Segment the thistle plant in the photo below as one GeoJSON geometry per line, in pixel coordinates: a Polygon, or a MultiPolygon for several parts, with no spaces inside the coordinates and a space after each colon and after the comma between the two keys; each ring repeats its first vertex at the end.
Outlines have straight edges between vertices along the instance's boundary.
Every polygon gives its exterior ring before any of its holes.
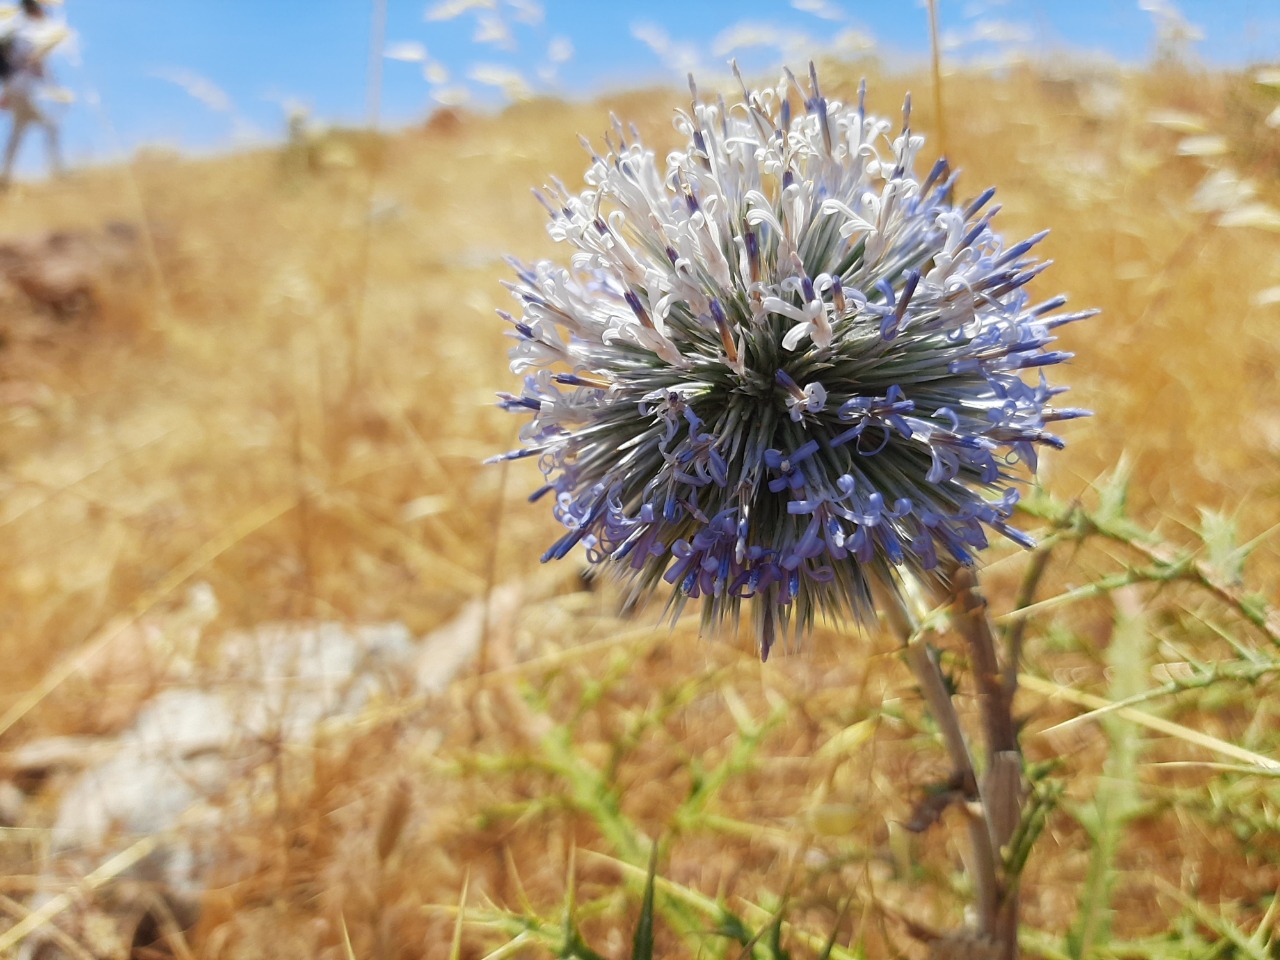
{"type": "Polygon", "coordinates": [[[1055,328],[1089,314],[1061,312],[1062,296],[1032,305],[1025,285],[1045,267],[1030,254],[1044,233],[1009,245],[992,229],[992,189],[965,203],[955,200],[955,174],[941,159],[921,178],[914,168],[925,141],[911,132],[909,99],[899,128],[866,112],[864,88],[853,106],[826,98],[812,69],[807,89],[788,71],[776,87],[744,92],[740,104],[694,99],[675,123],[688,142],[661,165],[636,134],[617,123],[603,156],[594,151],[581,194],[557,183],[543,196],[552,238],[573,248],[567,263],[516,264],[514,334],[511,369],[524,377],[520,393],[501,395],[504,408],[530,417],[510,458],[536,457],[546,480],[531,499],[549,496],[565,532],[542,559],[564,558],[581,544],[590,563],[607,565],[630,582],[628,604],[663,589],[673,618],[690,599],[701,598],[704,628],[736,623],[747,598],[762,658],[779,639],[806,633],[818,618],[864,623],[874,614],[873,592],[897,598],[917,584],[932,593],[955,564],[970,566],[993,532],[1028,547],[1034,542],[1011,524],[1021,467],[1035,470],[1038,448],[1063,445],[1048,427],[1082,412],[1058,407],[1042,370],[1071,356],[1052,348],[1055,328]]]}
{"type": "MultiPolygon", "coordinates": [[[[676,124],[688,142],[661,166],[636,133],[616,122],[604,156],[594,151],[581,194],[557,183],[543,196],[553,238],[574,248],[568,263],[515,264],[512,369],[525,378],[520,393],[501,395],[504,408],[528,416],[520,449],[494,459],[537,457],[545,480],[532,499],[550,495],[565,532],[542,559],[562,559],[581,545],[590,562],[609,566],[629,581],[628,605],[666,587],[673,618],[690,599],[700,599],[704,629],[736,624],[747,599],[763,659],[778,640],[805,634],[818,618],[866,624],[880,610],[897,630],[954,766],[942,795],[965,811],[978,921],[941,947],[1012,959],[1017,954],[1018,872],[1029,834],[1021,814],[1025,779],[1012,710],[1018,644],[1002,664],[972,568],[992,532],[1029,548],[1035,541],[1009,522],[1041,447],[1062,447],[1050,426],[1084,412],[1056,406],[1044,369],[1071,358],[1053,347],[1055,329],[1093,312],[1064,312],[1065,297],[1033,303],[1026,285],[1047,266],[1031,254],[1044,232],[1010,245],[992,229],[994,189],[958,201],[955,173],[940,159],[920,178],[915,169],[925,140],[911,132],[909,98],[899,128],[866,112],[864,86],[853,106],[823,96],[813,67],[805,87],[788,70],[775,88],[747,91],[735,105],[694,98],[676,124]],[[921,613],[949,591],[957,602],[951,622],[966,644],[981,709],[984,755],[975,760],[921,613]]],[[[935,801],[917,817],[923,829],[942,815],[935,801]]]]}

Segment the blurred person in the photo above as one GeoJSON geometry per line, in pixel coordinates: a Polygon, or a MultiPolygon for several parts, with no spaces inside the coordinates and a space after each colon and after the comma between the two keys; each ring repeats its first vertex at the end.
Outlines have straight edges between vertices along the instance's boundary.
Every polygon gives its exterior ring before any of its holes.
{"type": "Polygon", "coordinates": [[[3,91],[0,95],[0,107],[11,112],[12,125],[4,153],[3,168],[0,172],[0,189],[7,188],[11,180],[16,155],[28,128],[34,123],[44,128],[48,161],[51,173],[56,177],[64,173],[60,153],[57,123],[39,101],[48,81],[48,71],[45,61],[48,54],[65,33],[50,21],[41,0],[21,0],[17,21],[3,38],[3,54],[0,72],[3,76],[3,91]]]}

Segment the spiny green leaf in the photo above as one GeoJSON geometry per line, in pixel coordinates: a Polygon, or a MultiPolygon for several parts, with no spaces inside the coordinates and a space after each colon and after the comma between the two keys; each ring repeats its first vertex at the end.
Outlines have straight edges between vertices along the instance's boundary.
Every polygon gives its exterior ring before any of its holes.
{"type": "Polygon", "coordinates": [[[1251,547],[1238,545],[1238,532],[1236,522],[1222,513],[1201,507],[1201,524],[1200,535],[1207,549],[1209,563],[1215,570],[1234,584],[1239,584],[1243,578],[1245,562],[1251,547]]]}
{"type": "Polygon", "coordinates": [[[746,946],[753,940],[753,936],[740,917],[723,908],[713,930],[716,934],[723,936],[740,944],[746,946]]]}
{"type": "Polygon", "coordinates": [[[1046,770],[1055,764],[1031,764],[1028,771],[1028,782],[1031,788],[1015,833],[1009,842],[1005,865],[1006,875],[1013,879],[1021,876],[1032,849],[1048,823],[1049,816],[1058,805],[1066,786],[1064,780],[1050,778],[1046,770]],[[1035,774],[1029,771],[1034,767],[1041,768],[1035,774]]]}
{"type": "Polygon", "coordinates": [[[1259,936],[1257,932],[1251,936],[1230,919],[1212,910],[1195,898],[1165,882],[1161,882],[1160,886],[1175,899],[1201,924],[1222,938],[1220,945],[1224,942],[1234,949],[1222,952],[1244,960],[1275,960],[1275,954],[1272,948],[1273,931],[1269,930],[1259,936]]]}
{"type": "Polygon", "coordinates": [[[1130,526],[1128,515],[1128,499],[1129,487],[1133,472],[1132,462],[1127,455],[1122,455],[1115,467],[1111,472],[1099,478],[1095,485],[1098,495],[1098,505],[1092,517],[1097,526],[1105,528],[1124,528],[1130,526]]]}
{"type": "Polygon", "coordinates": [[[783,914],[780,910],[769,929],[769,945],[773,960],[790,960],[790,954],[782,947],[782,936],[783,914]]]}
{"type": "Polygon", "coordinates": [[[577,908],[576,862],[577,858],[577,849],[575,845],[570,850],[566,881],[565,905],[562,923],[562,940],[558,957],[562,960],[604,960],[604,958],[589,947],[583,939],[576,922],[577,908]]]}
{"type": "Polygon", "coordinates": [[[466,905],[469,887],[470,874],[469,867],[464,874],[461,892],[459,896],[459,907],[450,952],[450,960],[460,960],[461,952],[462,931],[466,912],[466,905]]]}
{"type": "Polygon", "coordinates": [[[561,951],[558,955],[559,960],[607,960],[603,956],[592,949],[583,941],[579,932],[575,929],[572,933],[572,937],[564,943],[561,951]]]}
{"type": "MultiPolygon", "coordinates": [[[[1081,897],[1078,917],[1068,936],[1068,951],[1077,960],[1091,957],[1109,938],[1112,912],[1111,893],[1114,880],[1114,861],[1122,841],[1125,826],[1141,808],[1137,784],[1137,767],[1143,741],[1138,727],[1115,716],[1106,716],[1101,722],[1110,742],[1110,750],[1092,808],[1081,810],[1077,818],[1092,836],[1094,848],[1081,897]]],[[[1117,614],[1106,656],[1111,677],[1110,700],[1120,700],[1141,693],[1152,644],[1140,598],[1129,588],[1117,596],[1117,614]]]]}
{"type": "Polygon", "coordinates": [[[658,845],[655,840],[651,848],[647,878],[643,896],[641,912],[634,935],[632,956],[634,960],[652,960],[654,947],[654,912],[658,845]]]}

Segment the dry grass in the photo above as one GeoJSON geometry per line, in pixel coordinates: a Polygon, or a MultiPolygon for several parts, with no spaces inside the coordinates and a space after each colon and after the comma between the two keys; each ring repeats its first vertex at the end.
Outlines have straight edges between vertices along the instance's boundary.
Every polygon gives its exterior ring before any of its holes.
{"type": "MultiPolygon", "coordinates": [[[[548,511],[523,504],[533,467],[481,467],[481,458],[511,445],[515,426],[489,402],[510,380],[496,307],[505,307],[502,255],[553,255],[529,188],[554,174],[576,185],[584,165],[575,134],[603,131],[613,108],[665,150],[676,96],[655,91],[588,105],[530,102],[492,118],[464,116],[384,139],[352,138],[353,166],[306,172],[267,152],[202,161],[154,158],[27,189],[0,204],[0,233],[91,226],[116,218],[150,225],[156,255],[147,276],[107,297],[101,317],[71,326],[6,314],[13,335],[0,359],[0,711],[7,712],[0,750],[52,733],[110,733],[126,725],[160,668],[124,652],[137,619],[162,623],[192,581],[208,581],[223,606],[207,637],[274,619],[398,620],[425,634],[498,584],[529,579],[554,529],[548,511]],[[405,506],[426,496],[431,506],[406,521],[405,506]]],[[[188,949],[197,957],[344,956],[372,957],[448,956],[463,877],[476,918],[497,906],[558,919],[572,849],[585,939],[612,957],[627,950],[637,901],[619,869],[589,851],[644,864],[648,837],[665,837],[661,875],[760,921],[746,906],[790,890],[792,922],[823,937],[834,925],[873,958],[911,947],[900,914],[942,928],[958,919],[954,852],[937,833],[911,837],[898,825],[946,765],[891,638],[820,632],[804,650],[761,667],[744,644],[617,620],[609,593],[584,591],[567,562],[560,581],[538,587],[513,628],[492,631],[486,677],[462,679],[435,701],[380,705],[357,725],[315,742],[313,774],[283,783],[253,829],[228,838],[236,880],[211,892],[188,949]],[[718,770],[726,777],[715,793],[696,789],[718,770]]],[[[1104,309],[1103,317],[1067,331],[1073,401],[1098,415],[1068,428],[1071,449],[1047,463],[1046,484],[1059,499],[1092,498],[1090,484],[1126,454],[1132,462],[1131,511],[1176,543],[1190,543],[1203,506],[1232,516],[1246,541],[1276,524],[1280,449],[1277,308],[1254,305],[1257,291],[1280,283],[1275,233],[1218,227],[1187,203],[1204,170],[1146,117],[1154,108],[1198,111],[1232,140],[1232,161],[1278,199],[1275,134],[1259,122],[1269,108],[1242,78],[1161,72],[1114,78],[1111,109],[1099,111],[1085,82],[1047,81],[1029,66],[1001,78],[960,74],[947,79],[948,140],[968,194],[998,184],[1006,236],[1053,226],[1047,254],[1058,262],[1039,289],[1104,309]]],[[[1192,915],[1177,891],[1250,929],[1280,884],[1280,843],[1273,832],[1244,829],[1245,817],[1276,823],[1273,790],[1208,771],[1154,767],[1152,761],[1207,758],[1183,740],[1145,737],[1137,774],[1142,802],[1125,824],[1114,867],[1114,936],[1159,934],[1192,915]]],[[[1108,753],[1107,733],[1088,724],[1052,740],[1037,733],[1073,712],[1025,693],[1029,754],[1063,754],[1071,782],[1026,875],[1027,923],[1057,936],[1074,924],[1091,845],[1081,822],[1108,753]]],[[[1029,630],[1029,673],[1106,696],[1112,609],[1103,601],[1046,612],[1029,630]]],[[[1265,754],[1277,750],[1273,682],[1183,695],[1165,716],[1265,754]]],[[[1201,619],[1248,629],[1181,590],[1145,591],[1158,660],[1224,657],[1225,646],[1201,619]]],[[[21,897],[37,864],[27,834],[0,832],[1,894],[21,897]]],[[[1085,582],[1115,567],[1110,548],[1056,556],[1045,591],[1085,582]]],[[[1026,558],[999,558],[987,579],[995,611],[1009,609],[1026,558]]],[[[889,113],[923,77],[871,77],[874,107],[889,113]]],[[[1275,584],[1280,551],[1266,539],[1251,558],[1250,582],[1275,584]]],[[[504,938],[495,926],[464,929],[463,956],[478,956],[504,938]]],[[[663,956],[694,955],[698,939],[676,940],[669,915],[663,956]]],[[[933,129],[929,97],[917,96],[916,126],[933,129]]]]}

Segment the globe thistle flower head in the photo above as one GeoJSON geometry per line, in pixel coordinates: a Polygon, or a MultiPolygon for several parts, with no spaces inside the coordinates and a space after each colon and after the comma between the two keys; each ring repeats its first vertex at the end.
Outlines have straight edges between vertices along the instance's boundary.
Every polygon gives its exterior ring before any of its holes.
{"type": "Polygon", "coordinates": [[[593,150],[582,193],[557,184],[540,198],[550,213],[549,234],[573,250],[567,261],[515,266],[512,368],[524,381],[519,393],[502,395],[502,407],[528,417],[518,450],[494,459],[536,457],[546,480],[530,499],[548,498],[566,531],[542,559],[562,559],[581,545],[590,562],[609,566],[630,581],[630,603],[664,590],[673,618],[690,599],[701,599],[704,628],[735,622],[748,599],[762,656],[780,639],[808,631],[818,617],[864,621],[873,615],[872,584],[900,592],[908,582],[937,585],[952,562],[971,565],[992,531],[1029,547],[1032,540],[1010,524],[1021,467],[1035,471],[1038,448],[1063,446],[1047,426],[1083,412],[1056,407],[1043,370],[1071,356],[1051,348],[1054,328],[1090,313],[1062,313],[1063,297],[1032,305],[1025,285],[1047,265],[1030,256],[1043,233],[1009,246],[992,230],[991,190],[966,203],[954,200],[954,175],[941,160],[921,178],[914,170],[924,140],[909,130],[909,99],[899,128],[865,112],[863,90],[853,106],[825,98],[812,68],[807,89],[788,72],[775,88],[747,91],[739,104],[694,100],[675,122],[688,143],[663,163],[617,122],[603,155],[593,150]]]}

